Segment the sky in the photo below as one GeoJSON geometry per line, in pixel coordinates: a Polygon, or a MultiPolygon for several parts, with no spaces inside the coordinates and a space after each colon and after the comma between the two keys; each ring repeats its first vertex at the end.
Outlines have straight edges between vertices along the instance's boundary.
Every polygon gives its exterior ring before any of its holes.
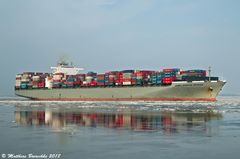
{"type": "Polygon", "coordinates": [[[240,0],[67,0],[43,0],[39,1],[33,0],[0,0],[0,75],[1,79],[0,86],[0,96],[14,96],[15,75],[24,71],[43,72],[51,72],[50,67],[55,66],[60,56],[66,56],[75,66],[84,68],[87,71],[92,71],[103,72],[112,70],[133,69],[149,69],[160,70],[164,68],[176,67],[186,69],[207,69],[210,65],[212,68],[212,74],[228,81],[223,90],[223,94],[240,94],[240,9],[240,0]]]}

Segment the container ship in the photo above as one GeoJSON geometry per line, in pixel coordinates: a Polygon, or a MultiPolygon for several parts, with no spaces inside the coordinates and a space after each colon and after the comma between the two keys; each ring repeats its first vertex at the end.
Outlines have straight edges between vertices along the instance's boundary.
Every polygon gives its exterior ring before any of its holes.
{"type": "Polygon", "coordinates": [[[169,68],[158,71],[146,70],[132,70],[112,71],[100,74],[94,72],[78,73],[84,69],[72,66],[65,62],[59,62],[57,67],[51,67],[53,73],[29,72],[25,72],[16,75],[15,94],[18,96],[25,97],[34,100],[61,101],[216,101],[216,98],[226,82],[216,77],[211,77],[211,70],[209,67],[209,73],[207,77],[206,70],[198,69],[188,70],[184,70],[177,68],[169,68]]]}

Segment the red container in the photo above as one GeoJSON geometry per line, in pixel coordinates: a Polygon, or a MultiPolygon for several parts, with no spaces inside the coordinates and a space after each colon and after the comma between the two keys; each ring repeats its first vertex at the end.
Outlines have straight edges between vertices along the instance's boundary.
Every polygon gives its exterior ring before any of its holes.
{"type": "Polygon", "coordinates": [[[202,74],[203,77],[206,77],[206,70],[204,70],[202,74]]]}
{"type": "Polygon", "coordinates": [[[137,72],[133,74],[136,76],[143,76],[143,73],[141,72],[137,72]]]}
{"type": "Polygon", "coordinates": [[[81,86],[85,87],[83,86],[88,86],[88,84],[85,84],[81,83],[81,86]]]}
{"type": "Polygon", "coordinates": [[[130,79],[124,79],[121,81],[126,82],[130,82],[131,81],[131,77],[130,79]]]}
{"type": "Polygon", "coordinates": [[[122,85],[123,84],[123,80],[121,79],[119,79],[115,81],[115,85],[122,85]]]}
{"type": "Polygon", "coordinates": [[[162,81],[163,84],[172,84],[173,80],[173,78],[163,78],[162,81]]]}
{"type": "Polygon", "coordinates": [[[53,80],[53,82],[61,82],[61,80],[53,80]]]}
{"type": "Polygon", "coordinates": [[[136,85],[136,80],[131,80],[131,84],[133,85],[136,85]]]}
{"type": "Polygon", "coordinates": [[[96,81],[92,81],[90,84],[90,86],[94,87],[97,86],[97,82],[96,81]]]}
{"type": "Polygon", "coordinates": [[[109,81],[110,82],[114,82],[116,80],[113,78],[109,78],[108,82],[109,81]]]}
{"type": "Polygon", "coordinates": [[[105,79],[105,75],[103,74],[98,74],[97,76],[97,80],[104,80],[105,79]]]}
{"type": "Polygon", "coordinates": [[[199,76],[200,75],[201,77],[201,74],[200,74],[196,72],[188,72],[183,74],[186,74],[188,76],[199,76]]]}
{"type": "Polygon", "coordinates": [[[45,83],[43,82],[39,82],[38,84],[38,88],[44,88],[45,87],[45,83]]]}
{"type": "Polygon", "coordinates": [[[67,85],[75,85],[75,82],[66,82],[67,85]]]}
{"type": "Polygon", "coordinates": [[[105,86],[105,83],[101,82],[97,82],[97,85],[100,86],[105,86]]]}
{"type": "Polygon", "coordinates": [[[37,81],[32,81],[32,85],[38,85],[39,82],[37,81]]]}
{"type": "Polygon", "coordinates": [[[163,72],[174,72],[174,69],[172,69],[166,68],[168,69],[163,69],[163,72]]]}
{"type": "Polygon", "coordinates": [[[80,86],[81,82],[78,78],[76,82],[75,80],[75,85],[78,86],[80,86]]]}

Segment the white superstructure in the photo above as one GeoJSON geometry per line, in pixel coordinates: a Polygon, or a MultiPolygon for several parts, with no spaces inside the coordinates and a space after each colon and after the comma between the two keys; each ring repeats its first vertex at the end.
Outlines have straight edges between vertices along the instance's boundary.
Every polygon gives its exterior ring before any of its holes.
{"type": "Polygon", "coordinates": [[[74,75],[78,74],[78,72],[83,70],[83,68],[77,68],[73,66],[70,66],[66,63],[58,63],[58,66],[56,67],[52,67],[50,68],[54,71],[52,71],[53,74],[58,73],[63,73],[67,75],[74,75]]]}

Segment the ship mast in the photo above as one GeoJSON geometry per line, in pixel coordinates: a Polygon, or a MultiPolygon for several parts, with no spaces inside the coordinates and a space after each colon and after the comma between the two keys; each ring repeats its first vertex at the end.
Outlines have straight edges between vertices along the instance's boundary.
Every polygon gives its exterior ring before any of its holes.
{"type": "Polygon", "coordinates": [[[209,81],[211,81],[211,67],[210,65],[208,70],[209,76],[209,81]]]}

